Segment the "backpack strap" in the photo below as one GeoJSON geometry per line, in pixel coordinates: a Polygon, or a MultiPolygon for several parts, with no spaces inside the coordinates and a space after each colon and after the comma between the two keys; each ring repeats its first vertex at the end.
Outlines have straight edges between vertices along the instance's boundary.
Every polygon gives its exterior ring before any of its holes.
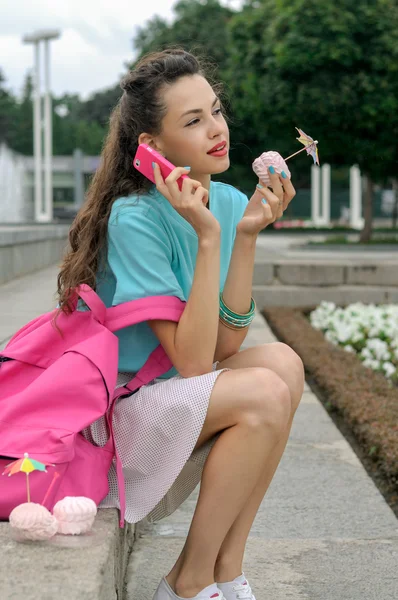
{"type": "Polygon", "coordinates": [[[93,314],[96,319],[103,325],[106,319],[107,309],[104,303],[95,291],[91,287],[86,284],[81,284],[75,288],[71,296],[71,303],[73,310],[76,310],[78,302],[79,297],[84,301],[93,314]]]}
{"type": "Polygon", "coordinates": [[[120,508],[120,515],[119,526],[123,529],[125,520],[126,499],[125,490],[125,483],[123,471],[123,466],[115,443],[113,429],[113,414],[117,398],[114,398],[111,403],[109,409],[105,414],[109,435],[109,439],[103,448],[113,453],[116,463],[116,471],[118,488],[118,492],[120,508]]]}
{"type": "MultiPolygon", "coordinates": [[[[122,464],[113,438],[113,414],[117,399],[123,395],[130,394],[153,379],[168,371],[173,365],[160,343],[135,376],[125,385],[116,389],[109,409],[106,414],[109,434],[109,439],[107,443],[109,450],[113,450],[116,462],[116,469],[120,507],[120,527],[124,527],[125,508],[126,504],[125,493],[125,484],[122,464]]],[[[104,325],[111,331],[116,331],[121,328],[151,319],[164,319],[178,322],[186,304],[174,296],[155,296],[128,302],[108,309],[104,325]]]]}
{"type": "Polygon", "coordinates": [[[150,296],[145,298],[129,301],[116,306],[107,308],[104,303],[98,295],[91,287],[86,284],[81,284],[72,291],[71,302],[73,310],[76,310],[79,297],[84,301],[97,320],[111,331],[113,332],[128,326],[132,325],[152,319],[161,319],[178,321],[184,309],[186,303],[175,296],[150,296]]]}
{"type": "Polygon", "coordinates": [[[144,298],[131,301],[106,309],[106,318],[104,324],[109,330],[113,332],[128,326],[149,320],[160,319],[179,321],[186,304],[185,302],[174,296],[151,296],[144,298]]]}
{"type": "Polygon", "coordinates": [[[123,395],[130,394],[149,382],[170,370],[174,366],[161,345],[159,345],[151,354],[145,363],[129,382],[120,387],[115,390],[114,397],[116,399],[123,395]]]}
{"type": "MultiPolygon", "coordinates": [[[[114,331],[132,324],[152,319],[163,319],[178,322],[185,307],[186,303],[173,296],[154,296],[121,304],[108,310],[105,326],[114,331]]],[[[122,395],[130,393],[170,370],[173,365],[160,343],[135,376],[126,384],[115,391],[114,399],[122,395]]]]}

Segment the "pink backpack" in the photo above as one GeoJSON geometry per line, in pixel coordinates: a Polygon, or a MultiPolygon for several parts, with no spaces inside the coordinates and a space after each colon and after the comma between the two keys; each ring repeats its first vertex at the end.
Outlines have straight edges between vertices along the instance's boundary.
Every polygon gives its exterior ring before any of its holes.
{"type": "MultiPolygon", "coordinates": [[[[87,496],[98,505],[108,492],[108,471],[115,456],[120,500],[120,527],[124,526],[125,500],[124,481],[121,462],[115,446],[112,427],[112,418],[115,401],[120,397],[131,393],[169,370],[173,366],[160,344],[152,353],[145,364],[131,381],[122,387],[115,390],[118,370],[118,339],[113,332],[130,325],[152,319],[179,321],[185,303],[173,296],[156,296],[124,303],[107,309],[97,294],[88,286],[84,284],[75,289],[72,302],[73,312],[67,315],[61,312],[57,320],[58,331],[52,322],[55,310],[38,317],[19,330],[0,353],[0,474],[10,462],[29,453],[29,457],[47,465],[47,473],[34,471],[29,474],[30,500],[41,504],[46,496],[45,506],[51,511],[56,502],[66,496],[87,496]],[[97,447],[86,440],[80,432],[103,415],[107,417],[109,439],[104,447],[97,447]],[[85,311],[77,310],[79,296],[91,310],[85,311]]],[[[9,477],[0,475],[0,520],[6,520],[14,507],[27,501],[27,476],[22,472],[9,477]]]]}

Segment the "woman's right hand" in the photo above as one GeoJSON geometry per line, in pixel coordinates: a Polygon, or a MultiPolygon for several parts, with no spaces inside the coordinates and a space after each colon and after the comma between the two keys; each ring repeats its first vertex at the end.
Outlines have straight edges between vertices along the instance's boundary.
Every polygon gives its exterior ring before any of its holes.
{"type": "Polygon", "coordinates": [[[199,238],[214,235],[220,233],[220,225],[218,221],[206,206],[208,199],[208,190],[202,186],[200,182],[187,177],[183,181],[181,192],[178,186],[177,181],[181,176],[189,174],[189,170],[182,167],[176,167],[168,176],[164,181],[158,163],[155,163],[154,170],[154,175],[157,189],[170,203],[173,207],[185,220],[189,222],[196,232],[199,238]]]}

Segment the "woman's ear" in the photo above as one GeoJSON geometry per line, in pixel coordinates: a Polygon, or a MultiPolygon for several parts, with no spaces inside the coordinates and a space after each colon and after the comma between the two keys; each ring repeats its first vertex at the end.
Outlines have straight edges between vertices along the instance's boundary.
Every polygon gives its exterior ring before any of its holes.
{"type": "Polygon", "coordinates": [[[164,154],[157,145],[153,137],[148,134],[144,133],[141,133],[138,138],[138,144],[146,144],[158,152],[163,156],[164,156],[164,154]]]}
{"type": "Polygon", "coordinates": [[[138,138],[138,144],[146,144],[152,147],[153,147],[153,141],[152,137],[145,133],[141,133],[138,138]]]}

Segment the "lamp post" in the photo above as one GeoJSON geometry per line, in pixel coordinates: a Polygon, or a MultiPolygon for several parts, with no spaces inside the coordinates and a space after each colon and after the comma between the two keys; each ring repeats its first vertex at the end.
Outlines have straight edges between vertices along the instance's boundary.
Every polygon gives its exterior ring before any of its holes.
{"type": "Polygon", "coordinates": [[[31,34],[24,36],[23,43],[34,43],[35,57],[35,67],[34,86],[35,90],[34,109],[34,151],[35,173],[35,220],[39,222],[47,222],[52,221],[53,217],[52,163],[52,105],[50,89],[50,55],[49,44],[50,40],[59,38],[61,33],[57,30],[40,30],[31,34]],[[45,96],[44,121],[42,121],[40,68],[40,42],[44,41],[45,77],[45,96]],[[45,183],[44,190],[44,206],[43,208],[42,161],[42,128],[44,124],[44,165],[45,169],[44,174],[45,183]]]}

